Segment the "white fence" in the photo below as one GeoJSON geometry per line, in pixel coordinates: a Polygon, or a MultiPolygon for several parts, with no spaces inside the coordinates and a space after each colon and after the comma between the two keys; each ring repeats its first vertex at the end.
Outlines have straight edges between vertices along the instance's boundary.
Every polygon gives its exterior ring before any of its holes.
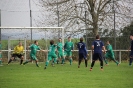
{"type": "MultiPolygon", "coordinates": [[[[128,50],[114,50],[114,52],[118,52],[119,62],[120,64],[122,60],[122,54],[120,53],[124,52],[128,52],[128,50]]],[[[1,50],[4,52],[8,52],[8,60],[9,60],[11,55],[10,55],[13,50],[9,49],[10,50],[1,50]]],[[[92,63],[92,50],[86,50],[89,52],[90,56],[90,60],[92,63]]],[[[30,52],[30,50],[24,50],[25,54],[24,58],[25,56],[25,61],[27,59],[26,57],[27,53],[26,55],[27,51],[30,52]]],[[[73,52],[77,52],[78,54],[78,50],[73,50],[73,52]]]]}

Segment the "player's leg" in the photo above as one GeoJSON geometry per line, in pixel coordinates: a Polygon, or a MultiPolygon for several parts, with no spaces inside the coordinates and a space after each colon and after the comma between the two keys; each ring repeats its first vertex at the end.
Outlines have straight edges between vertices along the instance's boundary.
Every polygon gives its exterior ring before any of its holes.
{"type": "Polygon", "coordinates": [[[38,65],[38,60],[39,59],[35,58],[35,62],[37,67],[41,67],[38,65]]]}
{"type": "Polygon", "coordinates": [[[64,63],[65,57],[63,53],[64,52],[60,53],[61,62],[62,66],[64,63]]]}
{"type": "Polygon", "coordinates": [[[34,60],[34,55],[30,55],[30,60],[25,61],[23,64],[24,65],[30,62],[32,62],[33,58],[34,60]]]}
{"type": "Polygon", "coordinates": [[[2,66],[2,58],[0,56],[0,66],[2,66]]]}
{"type": "Polygon", "coordinates": [[[9,65],[9,63],[11,63],[17,55],[16,54],[12,54],[11,58],[9,60],[7,65],[9,65]]]}
{"type": "Polygon", "coordinates": [[[79,53],[79,57],[78,64],[78,68],[80,68],[80,66],[83,56],[84,55],[79,53]]]}
{"type": "Polygon", "coordinates": [[[133,56],[130,56],[129,62],[129,66],[132,66],[133,56]]]}
{"type": "Polygon", "coordinates": [[[92,63],[91,62],[90,72],[92,70],[96,60],[97,60],[98,56],[97,58],[97,54],[93,54],[92,63]]]}
{"type": "Polygon", "coordinates": [[[83,57],[85,61],[85,66],[86,68],[88,64],[87,61],[87,56],[85,55],[83,55],[83,57]]]}
{"type": "Polygon", "coordinates": [[[103,59],[102,54],[99,54],[98,56],[100,63],[101,70],[103,70],[103,59]]]}
{"type": "Polygon", "coordinates": [[[2,55],[0,50],[0,66],[2,66],[2,55]]]}
{"type": "Polygon", "coordinates": [[[49,63],[52,59],[52,56],[50,55],[49,54],[46,62],[45,61],[45,65],[44,69],[46,69],[49,63]]]}
{"type": "Polygon", "coordinates": [[[65,53],[64,51],[62,54],[62,60],[61,64],[64,64],[65,63],[65,59],[67,55],[66,51],[65,53]]]}
{"type": "Polygon", "coordinates": [[[19,56],[18,54],[18,58],[20,58],[20,66],[23,62],[24,57],[21,53],[19,56]]]}
{"type": "Polygon", "coordinates": [[[72,65],[72,51],[66,53],[68,53],[68,54],[70,65],[72,65]]]}
{"type": "Polygon", "coordinates": [[[54,58],[52,65],[53,67],[54,65],[57,61],[57,56],[58,55],[54,54],[53,53],[52,58],[54,58]]]}
{"type": "Polygon", "coordinates": [[[107,52],[103,57],[103,59],[106,65],[108,65],[108,60],[107,62],[108,54],[107,52]]]}
{"type": "Polygon", "coordinates": [[[110,58],[118,65],[119,65],[119,62],[116,60],[114,55],[113,54],[110,58]]]}

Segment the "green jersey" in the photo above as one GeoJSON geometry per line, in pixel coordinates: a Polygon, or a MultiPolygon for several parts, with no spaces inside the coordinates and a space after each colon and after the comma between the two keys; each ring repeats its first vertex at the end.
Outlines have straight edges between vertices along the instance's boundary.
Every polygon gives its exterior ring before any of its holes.
{"type": "Polygon", "coordinates": [[[63,44],[60,42],[57,43],[57,48],[58,52],[63,52],[63,44]]]}
{"type": "Polygon", "coordinates": [[[36,55],[38,49],[39,51],[40,49],[40,47],[35,44],[32,44],[30,47],[31,51],[30,54],[35,55],[36,55]]]}
{"type": "Polygon", "coordinates": [[[71,52],[69,51],[73,50],[73,43],[68,41],[67,41],[64,46],[64,50],[68,52],[71,52]]]}
{"type": "Polygon", "coordinates": [[[108,55],[109,54],[114,55],[113,48],[112,50],[112,45],[108,44],[106,47],[108,55]]]}
{"type": "Polygon", "coordinates": [[[50,45],[48,55],[52,55],[56,53],[55,52],[57,48],[57,46],[55,45],[50,45]]]}

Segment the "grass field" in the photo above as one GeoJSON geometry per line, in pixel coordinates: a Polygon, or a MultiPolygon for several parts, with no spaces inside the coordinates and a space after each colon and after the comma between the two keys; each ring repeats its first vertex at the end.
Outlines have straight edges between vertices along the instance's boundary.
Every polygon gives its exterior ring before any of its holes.
{"type": "Polygon", "coordinates": [[[74,62],[70,67],[69,63],[64,64],[66,65],[61,66],[61,64],[55,65],[55,67],[52,67],[50,64],[46,70],[43,69],[44,65],[44,63],[40,63],[38,64],[42,66],[39,68],[37,68],[34,63],[30,63],[24,66],[20,65],[18,64],[20,63],[12,63],[9,65],[0,66],[0,88],[133,88],[133,66],[128,66],[128,63],[123,63],[118,66],[117,67],[115,63],[109,63],[109,66],[104,66],[104,70],[102,72],[100,69],[99,62],[96,62],[96,63],[92,71],[90,73],[89,69],[90,65],[90,62],[87,69],[86,67],[85,69],[84,62],[82,62],[80,68],[77,68],[77,62],[74,62]]]}

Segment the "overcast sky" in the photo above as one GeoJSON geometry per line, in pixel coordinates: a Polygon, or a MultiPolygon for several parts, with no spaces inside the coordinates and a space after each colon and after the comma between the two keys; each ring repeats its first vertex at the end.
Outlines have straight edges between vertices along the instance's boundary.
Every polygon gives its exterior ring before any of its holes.
{"type": "MultiPolygon", "coordinates": [[[[4,27],[30,27],[30,15],[29,0],[0,0],[1,17],[1,26],[4,27]]],[[[31,2],[32,18],[32,26],[36,26],[35,21],[37,21],[40,14],[41,14],[40,9],[37,5],[36,7],[37,2],[34,2],[37,0],[30,0],[31,2]]],[[[21,30],[17,31],[13,32],[15,31],[10,31],[10,30],[7,32],[3,30],[2,29],[2,34],[4,35],[8,35],[9,33],[18,38],[23,36],[21,35],[24,35],[24,32],[20,34],[17,32],[21,32],[19,31],[23,32],[21,30]]],[[[35,32],[33,39],[39,38],[37,37],[40,36],[42,37],[43,35],[44,37],[43,32],[41,36],[40,33],[36,33],[34,30],[34,34],[35,32]]],[[[29,35],[30,37],[30,31],[27,32],[27,29],[26,32],[28,35],[29,33],[28,37],[29,35]]]]}
{"type": "MultiPolygon", "coordinates": [[[[10,27],[18,26],[22,26],[27,27],[25,26],[30,26],[30,13],[29,4],[29,0],[0,0],[1,17],[1,26],[12,26],[10,27]]],[[[39,9],[35,4],[35,2],[32,2],[35,0],[31,0],[31,6],[32,14],[32,18],[33,26],[35,26],[34,20],[37,19],[38,15],[39,13],[40,15],[39,9]]]]}

